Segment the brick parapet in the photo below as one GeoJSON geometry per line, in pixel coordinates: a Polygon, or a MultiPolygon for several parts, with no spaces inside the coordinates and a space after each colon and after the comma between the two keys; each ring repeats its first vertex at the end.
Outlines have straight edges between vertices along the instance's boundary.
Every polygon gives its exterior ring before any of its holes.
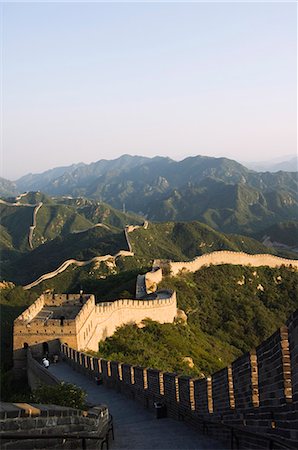
{"type": "MultiPolygon", "coordinates": [[[[105,437],[108,433],[109,413],[108,408],[103,405],[98,406],[86,411],[61,406],[17,403],[14,404],[1,402],[0,418],[1,438],[1,449],[42,448],[61,448],[61,439],[37,440],[34,436],[47,435],[68,435],[70,439],[72,434],[75,436],[79,433],[92,436],[96,435],[100,439],[105,437]],[[27,438],[25,441],[18,439],[18,435],[24,434],[32,436],[32,440],[27,438]],[[14,439],[5,440],[3,433],[14,435],[14,439]]],[[[71,448],[81,448],[81,440],[71,440],[72,444],[71,448]]],[[[96,445],[100,445],[100,440],[92,442],[96,445]]]]}
{"type": "MultiPolygon", "coordinates": [[[[242,427],[243,433],[238,436],[242,448],[259,448],[260,443],[267,445],[270,436],[277,438],[294,448],[298,441],[297,413],[298,409],[297,395],[298,379],[298,310],[289,319],[286,326],[282,327],[256,349],[241,356],[228,367],[219,371],[206,379],[194,379],[153,369],[147,369],[116,362],[110,362],[111,375],[107,375],[108,361],[102,360],[105,374],[104,383],[114,386],[130,397],[139,400],[147,407],[151,408],[155,401],[160,401],[166,405],[168,416],[186,421],[198,428],[207,427],[213,436],[224,440],[230,433],[228,426],[242,427]],[[246,435],[245,431],[264,434],[263,436],[246,435]],[[122,380],[119,379],[119,369],[121,365],[122,380]]],[[[68,361],[75,356],[75,352],[68,351],[66,346],[61,347],[68,361]]],[[[82,372],[88,374],[89,368],[85,367],[82,372]]]]}
{"type": "Polygon", "coordinates": [[[278,330],[269,338],[257,347],[256,351],[258,362],[259,398],[260,406],[267,406],[272,407],[281,405],[292,400],[291,375],[290,358],[288,336],[288,330],[285,325],[278,330]]]}
{"type": "Polygon", "coordinates": [[[268,254],[248,254],[243,252],[224,251],[217,251],[202,255],[197,257],[191,261],[181,262],[170,262],[169,265],[171,273],[174,277],[182,270],[194,272],[205,266],[226,264],[243,265],[250,265],[256,267],[264,266],[275,267],[286,266],[298,269],[298,260],[292,260],[268,254]]]}
{"type": "Polygon", "coordinates": [[[291,369],[292,391],[292,395],[293,403],[298,404],[298,310],[296,310],[289,318],[287,322],[288,332],[289,348],[291,369]]]}
{"type": "Polygon", "coordinates": [[[212,381],[210,377],[203,379],[194,379],[194,391],[195,411],[200,414],[206,415],[207,414],[213,414],[212,386],[212,381]]]}
{"type": "Polygon", "coordinates": [[[232,363],[232,370],[234,391],[235,405],[236,409],[240,410],[244,410],[254,406],[259,406],[258,375],[257,358],[255,350],[251,352],[247,353],[240,357],[232,363]]]}
{"type": "Polygon", "coordinates": [[[212,387],[213,409],[214,413],[220,414],[234,407],[235,404],[234,401],[233,382],[232,377],[232,371],[230,365],[212,375],[212,387]]]}

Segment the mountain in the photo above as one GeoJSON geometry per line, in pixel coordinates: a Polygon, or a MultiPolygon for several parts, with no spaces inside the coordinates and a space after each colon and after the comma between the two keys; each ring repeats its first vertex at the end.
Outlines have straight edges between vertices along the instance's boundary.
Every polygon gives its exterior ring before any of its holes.
{"type": "MultiPolygon", "coordinates": [[[[151,220],[161,221],[168,220],[199,220],[221,231],[243,233],[252,233],[281,221],[296,220],[298,216],[297,184],[297,172],[258,173],[248,169],[235,161],[224,158],[215,158],[199,156],[187,158],[182,161],[175,161],[169,158],[160,157],[150,158],[125,155],[112,161],[103,160],[87,165],[80,165],[72,170],[67,170],[60,176],[49,179],[47,172],[44,180],[41,173],[34,178],[35,187],[51,195],[83,196],[110,204],[114,208],[127,210],[147,216],[151,220]]],[[[25,188],[24,178],[16,182],[18,187],[25,188]]]]}
{"type": "Polygon", "coordinates": [[[30,173],[22,177],[16,181],[16,186],[20,192],[28,191],[32,191],[43,190],[42,188],[47,184],[68,173],[71,173],[81,166],[82,169],[85,165],[83,162],[78,164],[74,164],[69,166],[65,166],[54,168],[38,174],[34,174],[30,173]]]}
{"type": "MultiPolygon", "coordinates": [[[[242,251],[250,253],[269,253],[273,251],[256,240],[244,236],[221,233],[200,222],[168,222],[164,223],[149,223],[148,228],[136,227],[134,231],[129,233],[129,239],[134,255],[127,258],[119,258],[108,266],[96,263],[90,264],[87,268],[71,266],[53,279],[44,281],[41,289],[57,288],[71,290],[77,287],[78,277],[83,281],[85,291],[92,288],[92,292],[98,292],[97,281],[108,274],[133,271],[149,267],[153,259],[170,259],[175,261],[188,260],[200,255],[218,250],[242,251]]],[[[103,225],[89,228],[78,233],[67,230],[44,243],[38,245],[31,251],[20,251],[16,254],[11,255],[3,254],[6,259],[2,272],[3,278],[18,284],[29,284],[44,274],[55,270],[68,259],[75,259],[81,261],[89,260],[96,256],[113,255],[122,250],[129,250],[122,228],[103,225]]],[[[115,285],[109,288],[115,291],[115,285]]]]}
{"type": "Polygon", "coordinates": [[[8,197],[17,195],[18,189],[15,183],[4,178],[1,178],[0,176],[0,196],[3,197],[8,197]]]}
{"type": "Polygon", "coordinates": [[[40,205],[36,214],[36,221],[31,240],[31,248],[35,248],[42,244],[59,236],[64,236],[69,233],[88,229],[99,223],[101,223],[121,228],[131,223],[138,224],[142,224],[143,220],[139,215],[123,213],[117,210],[104,203],[98,201],[81,198],[52,198],[41,192],[28,192],[16,198],[11,198],[10,201],[0,201],[0,208],[2,233],[0,233],[0,240],[8,247],[23,251],[29,249],[29,232],[30,228],[33,224],[33,217],[35,206],[40,205]]]}
{"type": "Polygon", "coordinates": [[[170,259],[174,261],[183,261],[192,259],[197,256],[219,250],[241,251],[251,253],[266,253],[271,252],[265,246],[256,240],[245,236],[221,233],[202,223],[194,221],[192,222],[178,222],[150,223],[147,229],[139,228],[128,235],[134,252],[137,257],[146,257],[150,259],[170,259]]]}
{"type": "Polygon", "coordinates": [[[127,244],[125,239],[124,232],[116,229],[101,227],[96,227],[91,229],[78,233],[70,233],[65,236],[60,236],[38,247],[30,252],[23,253],[16,259],[11,262],[6,264],[2,271],[4,278],[19,284],[26,284],[34,281],[42,275],[55,270],[65,261],[69,259],[76,259],[82,261],[89,260],[96,256],[109,254],[113,255],[123,249],[127,251],[127,244]]]}
{"type": "Polygon", "coordinates": [[[255,235],[257,239],[263,242],[263,244],[272,248],[276,248],[280,252],[282,249],[294,252],[298,252],[298,221],[288,221],[286,222],[281,222],[264,229],[255,235]]]}
{"type": "Polygon", "coordinates": [[[244,183],[227,183],[209,178],[205,178],[202,182],[195,185],[191,184],[172,191],[169,195],[165,195],[156,203],[151,203],[148,207],[147,214],[153,220],[199,220],[220,231],[227,232],[250,234],[276,222],[297,217],[298,211],[298,203],[296,197],[293,193],[283,189],[276,189],[261,191],[244,183]]]}
{"type": "Polygon", "coordinates": [[[297,155],[288,155],[287,159],[279,158],[267,161],[252,162],[248,162],[242,163],[250,169],[261,172],[270,171],[268,172],[287,171],[298,171],[298,159],[297,155]]]}

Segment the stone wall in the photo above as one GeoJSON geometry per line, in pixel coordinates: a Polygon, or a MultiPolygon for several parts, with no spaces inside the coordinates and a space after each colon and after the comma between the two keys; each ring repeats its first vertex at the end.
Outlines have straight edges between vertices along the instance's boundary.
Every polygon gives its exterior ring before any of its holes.
{"type": "Polygon", "coordinates": [[[115,388],[140,402],[147,408],[154,408],[154,402],[159,401],[164,404],[170,417],[188,422],[199,430],[208,430],[209,434],[224,441],[231,439],[231,427],[234,427],[234,437],[238,442],[239,448],[253,449],[268,448],[271,438],[281,443],[269,448],[278,448],[283,442],[295,449],[298,441],[297,413],[298,407],[298,309],[288,320],[286,324],[253,351],[242,356],[236,360],[228,367],[217,372],[207,379],[196,379],[146,368],[136,367],[116,361],[110,361],[92,357],[62,345],[61,351],[68,363],[75,369],[92,378],[101,377],[107,386],[115,388]]]}
{"type": "Polygon", "coordinates": [[[78,303],[79,295],[65,294],[43,295],[37,300],[15,320],[14,325],[13,345],[14,351],[14,369],[21,369],[24,365],[24,356],[23,347],[31,346],[34,357],[39,358],[46,352],[45,343],[50,354],[57,353],[57,339],[75,349],[87,349],[97,351],[98,347],[98,342],[113,334],[117,327],[127,323],[134,322],[138,324],[143,320],[147,318],[163,323],[173,323],[177,310],[176,293],[171,291],[160,291],[161,299],[157,294],[155,299],[147,300],[120,299],[113,302],[106,302],[95,305],[95,299],[93,295],[84,295],[84,303],[74,319],[64,319],[62,325],[60,319],[50,319],[43,320],[34,318],[44,306],[60,306],[64,304],[70,307],[78,303]]]}
{"type": "Polygon", "coordinates": [[[146,291],[148,294],[157,291],[157,286],[162,280],[162,271],[160,268],[156,268],[151,271],[146,273],[145,276],[145,281],[146,291]]]}
{"type": "Polygon", "coordinates": [[[275,267],[279,267],[282,265],[294,267],[298,269],[298,260],[291,260],[267,254],[259,254],[251,255],[243,252],[221,251],[209,253],[198,257],[191,261],[185,262],[170,262],[169,265],[171,273],[174,276],[183,270],[193,272],[197,271],[204,266],[225,264],[242,265],[250,265],[254,267],[264,266],[275,267]]]}
{"type": "Polygon", "coordinates": [[[27,374],[28,384],[31,390],[37,389],[40,385],[56,385],[61,382],[50,372],[45,368],[37,361],[32,357],[31,349],[27,348],[27,374]]]}
{"type": "MultiPolygon", "coordinates": [[[[50,295],[42,294],[36,301],[17,318],[14,322],[13,347],[15,352],[23,348],[25,345],[34,346],[38,354],[40,347],[37,345],[45,342],[50,343],[58,339],[76,348],[84,348],[87,341],[86,330],[91,327],[92,317],[95,313],[95,299],[93,295],[83,295],[84,304],[78,313],[75,320],[71,319],[64,319],[62,325],[60,319],[50,319],[43,320],[34,318],[44,306],[60,306],[64,304],[71,308],[72,305],[78,305],[78,300],[81,295],[74,295],[60,294],[50,295]]],[[[92,324],[95,329],[96,323],[96,319],[92,324]]],[[[34,356],[38,356],[36,352],[34,356]]]]}
{"type": "MultiPolygon", "coordinates": [[[[19,403],[1,403],[0,419],[1,435],[1,450],[40,449],[51,448],[62,449],[62,438],[58,439],[42,439],[34,438],[34,436],[46,435],[66,435],[68,436],[81,434],[87,436],[99,436],[97,440],[88,441],[87,448],[100,448],[101,440],[107,435],[108,431],[109,413],[107,407],[102,405],[93,408],[88,411],[83,411],[65,407],[52,405],[46,405],[19,403]],[[32,439],[21,440],[17,435],[25,435],[31,437],[32,439]],[[13,439],[5,439],[5,434],[13,435],[13,439]]],[[[63,444],[63,448],[82,449],[82,440],[69,439],[63,444]]]]}
{"type": "Polygon", "coordinates": [[[90,339],[83,348],[87,348],[96,351],[98,350],[98,342],[109,336],[113,335],[117,327],[130,322],[139,324],[143,320],[147,318],[163,323],[173,323],[177,310],[176,292],[170,292],[168,298],[163,298],[151,300],[140,300],[122,299],[112,302],[101,303],[96,305],[96,328],[90,338],[90,339]]]}

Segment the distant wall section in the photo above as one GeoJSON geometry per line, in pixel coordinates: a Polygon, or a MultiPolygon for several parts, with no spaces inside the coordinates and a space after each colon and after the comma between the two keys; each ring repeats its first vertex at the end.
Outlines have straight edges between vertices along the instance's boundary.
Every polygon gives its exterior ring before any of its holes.
{"type": "Polygon", "coordinates": [[[187,262],[169,262],[169,266],[171,275],[176,276],[181,271],[195,272],[205,266],[226,264],[239,265],[250,265],[255,267],[264,266],[274,267],[287,266],[291,266],[298,269],[298,260],[292,260],[283,258],[268,254],[257,254],[253,255],[242,252],[222,251],[218,251],[210,253],[198,257],[191,261],[187,262]]]}

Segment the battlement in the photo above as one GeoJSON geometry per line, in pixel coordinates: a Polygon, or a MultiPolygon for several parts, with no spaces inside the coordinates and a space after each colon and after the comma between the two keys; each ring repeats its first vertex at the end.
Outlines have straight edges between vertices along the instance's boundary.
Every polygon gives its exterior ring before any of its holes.
{"type": "Polygon", "coordinates": [[[198,428],[207,422],[210,432],[222,439],[227,435],[223,425],[238,425],[243,431],[240,438],[240,448],[267,448],[268,438],[273,437],[294,447],[298,440],[298,432],[295,419],[298,405],[298,310],[288,319],[287,323],[254,350],[241,356],[229,366],[204,379],[196,379],[171,373],[165,373],[161,371],[93,357],[64,345],[61,346],[61,351],[67,361],[73,368],[93,377],[101,377],[104,383],[139,401],[146,407],[153,408],[156,401],[164,404],[170,417],[187,421],[198,428]],[[265,435],[264,442],[258,435],[265,435]],[[246,430],[257,434],[245,434],[246,430]]]}
{"type": "Polygon", "coordinates": [[[181,271],[195,272],[204,266],[225,264],[242,265],[250,265],[255,267],[266,266],[270,267],[291,266],[294,268],[298,269],[298,260],[292,260],[268,254],[248,254],[243,252],[223,251],[217,251],[206,254],[197,257],[191,261],[181,262],[174,262],[170,261],[168,264],[172,276],[176,275],[181,271]]]}
{"type": "Polygon", "coordinates": [[[88,349],[98,351],[98,342],[113,334],[118,326],[132,322],[139,324],[147,318],[164,323],[174,321],[177,309],[175,292],[168,290],[162,290],[152,294],[146,299],[141,300],[125,299],[120,299],[113,302],[103,302],[96,305],[94,295],[64,294],[43,294],[14,321],[13,349],[15,362],[19,357],[18,367],[21,367],[23,358],[21,349],[31,345],[34,357],[38,357],[47,352],[55,352],[57,339],[76,349],[88,349]]]}

